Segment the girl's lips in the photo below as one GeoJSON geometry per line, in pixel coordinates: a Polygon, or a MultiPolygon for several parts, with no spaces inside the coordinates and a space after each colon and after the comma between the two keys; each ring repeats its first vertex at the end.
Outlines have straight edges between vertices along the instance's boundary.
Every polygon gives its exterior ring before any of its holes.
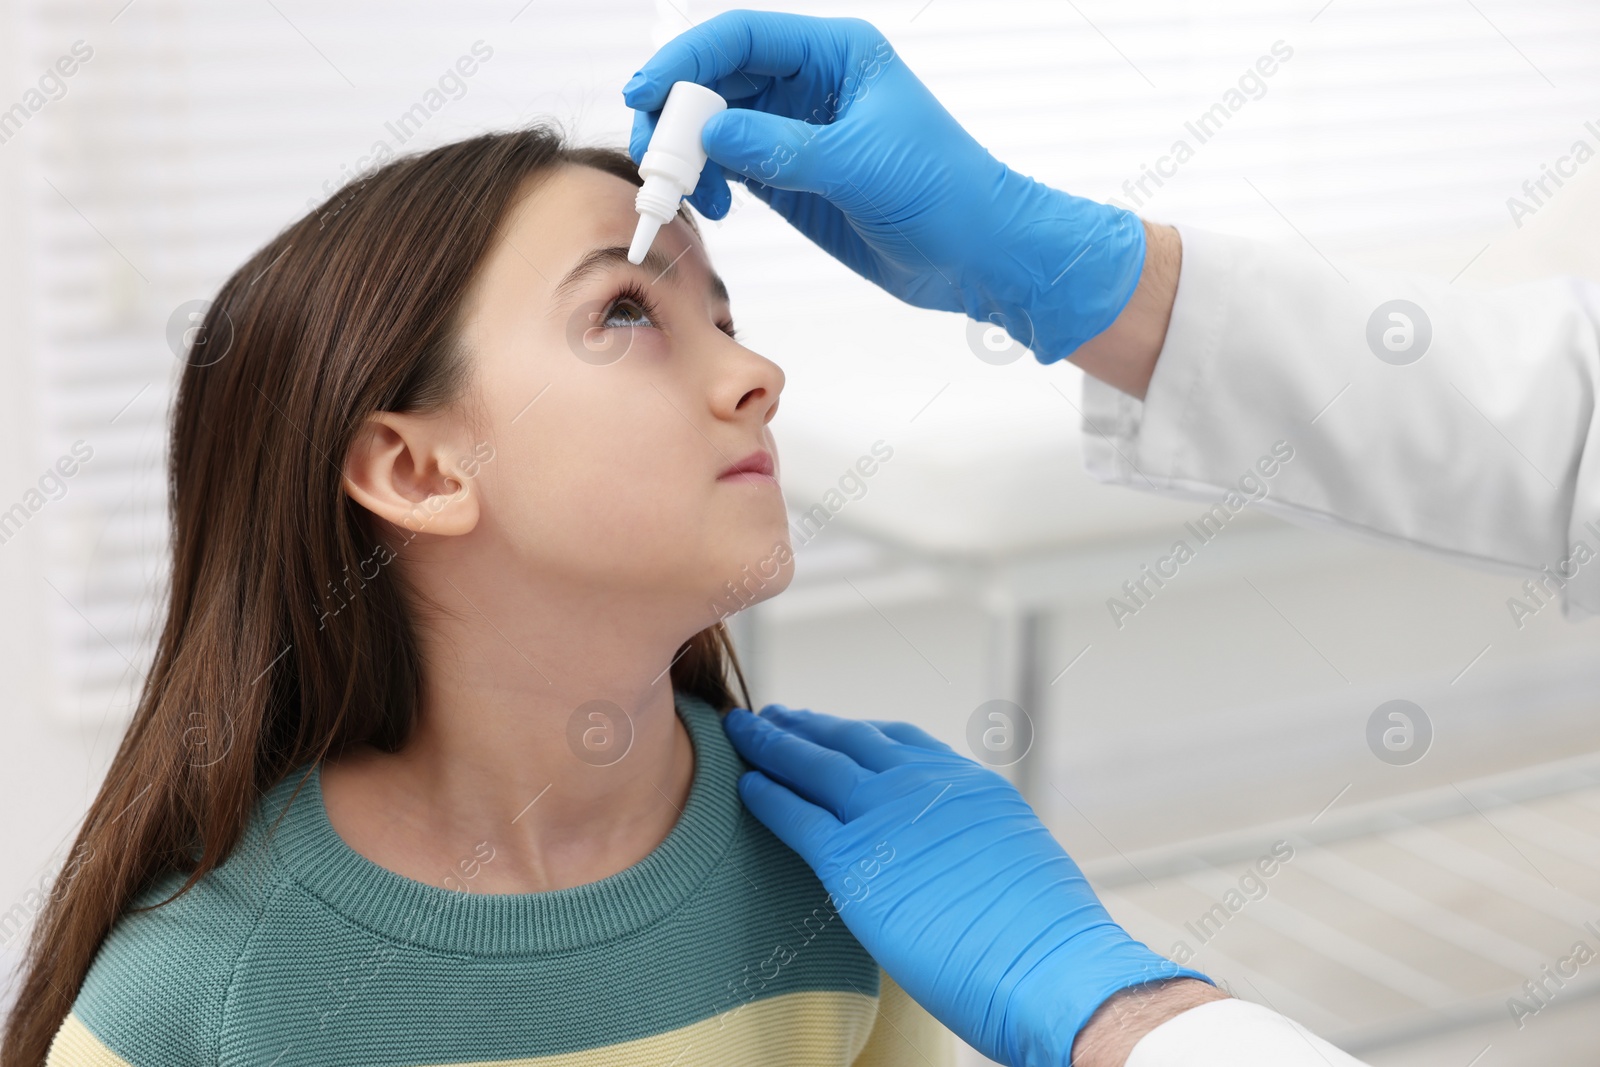
{"type": "Polygon", "coordinates": [[[778,486],[777,480],[771,475],[752,471],[739,471],[720,477],[718,481],[731,482],[745,482],[752,484],[778,486]]]}
{"type": "Polygon", "coordinates": [[[775,481],[775,467],[772,457],[767,451],[759,449],[724,470],[718,477],[718,480],[735,479],[754,482],[775,481]]]}

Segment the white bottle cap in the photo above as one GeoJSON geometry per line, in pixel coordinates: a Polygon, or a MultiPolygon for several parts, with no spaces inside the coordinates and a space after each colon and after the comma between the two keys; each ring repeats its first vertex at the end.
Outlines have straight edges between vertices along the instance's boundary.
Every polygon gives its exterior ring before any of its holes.
{"type": "Polygon", "coordinates": [[[690,81],[677,81],[670,89],[650,142],[641,160],[639,170],[643,183],[636,197],[636,209],[641,216],[627,258],[636,265],[642,261],[660,228],[671,220],[681,199],[694,189],[707,158],[701,144],[701,134],[706,121],[726,107],[726,101],[712,90],[690,81]]]}

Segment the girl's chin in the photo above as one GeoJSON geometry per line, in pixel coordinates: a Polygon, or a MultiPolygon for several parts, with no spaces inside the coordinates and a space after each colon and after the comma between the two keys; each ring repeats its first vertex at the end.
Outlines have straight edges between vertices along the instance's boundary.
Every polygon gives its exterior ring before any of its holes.
{"type": "Polygon", "coordinates": [[[716,585],[711,597],[729,612],[737,611],[772,597],[786,589],[793,577],[793,553],[786,526],[781,526],[765,540],[754,534],[748,542],[748,551],[731,553],[715,570],[716,585]]]}

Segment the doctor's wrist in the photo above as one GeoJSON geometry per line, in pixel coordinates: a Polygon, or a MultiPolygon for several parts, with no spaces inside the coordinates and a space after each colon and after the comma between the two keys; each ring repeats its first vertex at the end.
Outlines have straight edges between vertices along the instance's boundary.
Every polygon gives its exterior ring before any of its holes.
{"type": "Polygon", "coordinates": [[[1072,1046],[1071,1067],[1124,1067],[1135,1046],[1150,1031],[1187,1010],[1215,1000],[1227,999],[1229,995],[1207,982],[1187,977],[1178,977],[1128,987],[1114,994],[1101,1004],[1077,1036],[1072,1046]]]}
{"type": "Polygon", "coordinates": [[[1144,221],[1146,252],[1139,282],[1131,298],[1111,326],[1079,346],[1067,359],[1088,374],[1142,401],[1163,347],[1174,304],[1182,258],[1181,237],[1174,227],[1144,221]]]}

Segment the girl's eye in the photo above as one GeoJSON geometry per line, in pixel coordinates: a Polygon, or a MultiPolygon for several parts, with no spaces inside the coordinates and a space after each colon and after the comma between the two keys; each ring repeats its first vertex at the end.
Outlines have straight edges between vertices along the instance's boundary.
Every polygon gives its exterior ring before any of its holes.
{"type": "Polygon", "coordinates": [[[654,308],[638,294],[623,292],[616,297],[606,309],[598,324],[603,328],[653,326],[654,308]]]}

